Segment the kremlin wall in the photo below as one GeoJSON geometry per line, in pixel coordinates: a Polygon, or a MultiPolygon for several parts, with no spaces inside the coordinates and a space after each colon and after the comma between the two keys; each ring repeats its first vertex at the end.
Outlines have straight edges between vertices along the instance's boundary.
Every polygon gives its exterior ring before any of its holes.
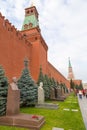
{"type": "Polygon", "coordinates": [[[8,20],[4,18],[0,12],[0,65],[2,65],[5,71],[6,75],[9,79],[10,82],[13,76],[19,78],[24,67],[24,59],[27,57],[29,61],[29,67],[32,78],[37,82],[39,74],[40,68],[41,65],[42,67],[43,74],[47,74],[49,76],[47,77],[52,77],[60,83],[62,82],[63,83],[69,88],[70,87],[70,83],[48,60],[48,47],[46,43],[41,34],[38,21],[38,14],[37,10],[35,6],[31,6],[33,7],[27,8],[25,10],[25,17],[21,32],[20,30],[19,32],[8,20]]]}

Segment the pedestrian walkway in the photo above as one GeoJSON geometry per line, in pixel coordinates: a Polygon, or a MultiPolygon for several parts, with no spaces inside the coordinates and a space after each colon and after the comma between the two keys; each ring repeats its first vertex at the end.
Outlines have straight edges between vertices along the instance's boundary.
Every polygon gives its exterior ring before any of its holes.
{"type": "Polygon", "coordinates": [[[81,100],[78,96],[78,100],[80,108],[82,115],[83,119],[86,129],[87,130],[87,99],[84,95],[81,100]]]}

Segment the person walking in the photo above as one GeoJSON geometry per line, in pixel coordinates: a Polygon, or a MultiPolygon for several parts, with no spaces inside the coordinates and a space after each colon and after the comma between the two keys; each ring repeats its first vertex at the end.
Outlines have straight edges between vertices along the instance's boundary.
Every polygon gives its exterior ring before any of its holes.
{"type": "Polygon", "coordinates": [[[85,90],[85,95],[87,99],[87,90],[85,90]]]}
{"type": "Polygon", "coordinates": [[[83,96],[85,96],[85,89],[82,90],[83,96]]]}
{"type": "Polygon", "coordinates": [[[83,91],[79,90],[79,98],[82,99],[82,92],[83,91]]]}

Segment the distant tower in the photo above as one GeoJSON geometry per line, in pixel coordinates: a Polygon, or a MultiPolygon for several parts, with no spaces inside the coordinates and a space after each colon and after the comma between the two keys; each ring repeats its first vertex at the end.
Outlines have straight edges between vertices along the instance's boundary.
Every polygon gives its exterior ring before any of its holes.
{"type": "Polygon", "coordinates": [[[68,80],[72,80],[70,79],[74,80],[75,79],[74,76],[71,64],[70,59],[69,57],[69,61],[68,72],[68,80]]]}

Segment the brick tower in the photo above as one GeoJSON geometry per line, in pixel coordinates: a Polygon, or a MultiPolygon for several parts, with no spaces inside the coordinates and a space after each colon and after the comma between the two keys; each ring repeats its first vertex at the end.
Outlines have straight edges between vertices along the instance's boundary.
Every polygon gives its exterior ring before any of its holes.
{"type": "Polygon", "coordinates": [[[8,77],[9,81],[11,81],[14,76],[18,78],[20,77],[21,71],[23,69],[24,65],[23,63],[25,58],[27,57],[29,61],[29,67],[32,78],[37,82],[39,73],[40,71],[40,65],[42,68],[43,74],[47,74],[49,78],[50,77],[53,78],[60,83],[61,80],[68,88],[70,88],[70,84],[68,80],[49,62],[47,56],[48,47],[46,43],[41,34],[40,27],[39,28],[38,12],[35,6],[32,5],[31,7],[25,9],[25,16],[21,31],[17,30],[6,18],[5,20],[1,13],[0,14],[0,47],[0,64],[4,67],[6,74],[8,77]]]}
{"type": "Polygon", "coordinates": [[[31,7],[25,9],[25,18],[23,23],[22,30],[29,30],[35,27],[38,27],[39,28],[38,15],[38,13],[36,7],[32,5],[31,7]]]}
{"type": "Polygon", "coordinates": [[[75,79],[74,76],[71,64],[70,59],[69,57],[69,61],[68,72],[68,80],[72,80],[70,79],[74,80],[75,79]]]}
{"type": "Polygon", "coordinates": [[[39,72],[40,70],[40,66],[42,66],[43,72],[45,75],[47,72],[47,53],[48,47],[41,34],[40,27],[39,28],[38,12],[35,6],[32,5],[31,7],[25,9],[25,16],[22,28],[22,31],[21,31],[24,37],[26,37],[26,38],[31,44],[31,56],[29,60],[30,61],[30,65],[31,75],[33,75],[33,77],[37,82],[39,72]]]}

